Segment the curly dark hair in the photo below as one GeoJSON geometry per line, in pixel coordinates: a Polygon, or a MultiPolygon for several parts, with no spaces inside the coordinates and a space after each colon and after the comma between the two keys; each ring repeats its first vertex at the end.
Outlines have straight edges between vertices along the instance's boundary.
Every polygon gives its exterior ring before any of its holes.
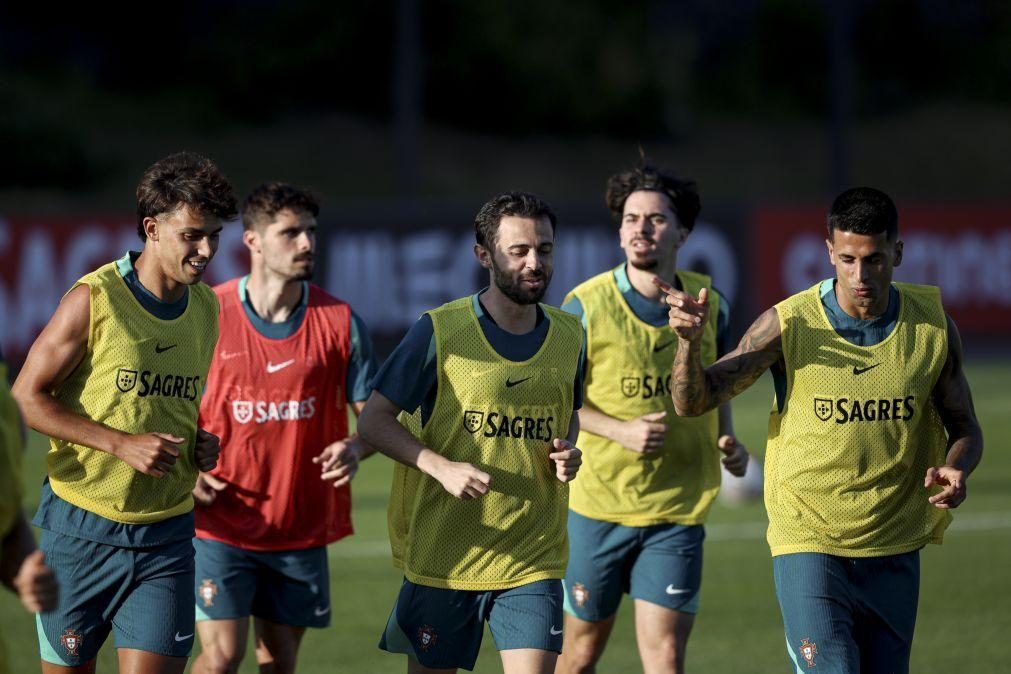
{"type": "Polygon", "coordinates": [[[232,187],[227,179],[210,159],[192,152],[180,152],[168,156],[152,164],[144,173],[137,187],[137,232],[142,241],[147,241],[143,223],[145,218],[171,212],[185,206],[223,220],[231,220],[237,216],[237,200],[232,187]]]}
{"type": "Polygon", "coordinates": [[[691,232],[701,209],[700,199],[695,182],[687,179],[680,179],[669,173],[664,173],[650,164],[644,155],[638,165],[633,169],[613,175],[608,179],[605,200],[608,208],[617,222],[621,222],[625,202],[632,193],[638,191],[656,191],[665,194],[669,200],[673,211],[684,228],[691,232]]]}
{"type": "Polygon", "coordinates": [[[891,198],[882,191],[869,187],[857,187],[849,189],[837,196],[832,205],[827,218],[828,236],[831,240],[834,230],[850,232],[866,235],[874,235],[885,232],[888,241],[895,241],[898,235],[898,215],[896,207],[891,198]]]}
{"type": "Polygon", "coordinates": [[[488,249],[492,249],[496,243],[499,225],[502,218],[506,216],[515,216],[535,219],[546,218],[550,221],[553,233],[556,227],[557,218],[547,203],[537,196],[530,193],[519,191],[511,191],[496,196],[483,205],[476,216],[474,224],[476,240],[478,244],[488,249]]]}
{"type": "Polygon", "coordinates": [[[314,217],[318,216],[320,208],[317,198],[309,191],[295,187],[283,182],[269,182],[257,186],[244,200],[241,211],[244,230],[270,223],[279,212],[286,209],[296,212],[304,212],[309,213],[314,217]]]}

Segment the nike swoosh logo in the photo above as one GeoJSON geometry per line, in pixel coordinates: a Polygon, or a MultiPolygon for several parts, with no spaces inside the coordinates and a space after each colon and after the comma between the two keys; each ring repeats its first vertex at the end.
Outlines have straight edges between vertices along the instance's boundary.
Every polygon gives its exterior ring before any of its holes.
{"type": "Polygon", "coordinates": [[[882,363],[878,363],[861,369],[856,366],[853,367],[853,375],[858,375],[868,371],[878,366],[882,363]]]}
{"type": "Polygon", "coordinates": [[[693,591],[689,588],[675,588],[672,583],[666,587],[665,592],[669,595],[674,595],[685,594],[693,591]]]}
{"type": "Polygon", "coordinates": [[[555,626],[551,626],[549,630],[550,634],[553,636],[561,635],[564,631],[561,629],[556,629],[555,626]]]}
{"type": "Polygon", "coordinates": [[[159,354],[176,347],[178,344],[173,344],[165,347],[161,347],[160,344],[156,344],[155,351],[159,354]]]}
{"type": "Polygon", "coordinates": [[[322,609],[318,608],[318,607],[314,609],[314,615],[318,617],[329,613],[331,609],[328,605],[327,607],[322,609]]]}
{"type": "Polygon", "coordinates": [[[222,360],[229,360],[237,357],[244,354],[246,352],[231,352],[223,351],[219,354],[222,360]]]}
{"type": "Polygon", "coordinates": [[[177,631],[174,636],[176,642],[181,642],[189,639],[193,637],[193,633],[186,635],[180,635],[177,631]]]}
{"type": "Polygon", "coordinates": [[[674,340],[671,340],[663,344],[659,344],[654,345],[653,350],[654,353],[657,353],[661,351],[674,344],[674,340]]]}
{"type": "Polygon", "coordinates": [[[532,378],[532,375],[520,380],[513,381],[507,378],[506,385],[508,387],[512,387],[524,382],[532,378]]]}
{"type": "Polygon", "coordinates": [[[268,361],[266,368],[267,373],[274,373],[294,363],[296,359],[291,359],[277,364],[273,364],[268,361]]]}

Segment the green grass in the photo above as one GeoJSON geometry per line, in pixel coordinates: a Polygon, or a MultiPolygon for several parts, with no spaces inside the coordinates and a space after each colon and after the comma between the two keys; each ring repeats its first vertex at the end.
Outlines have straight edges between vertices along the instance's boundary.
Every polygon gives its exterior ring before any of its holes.
{"type": "MultiPolygon", "coordinates": [[[[983,463],[969,483],[969,499],[957,512],[944,546],[930,546],[922,555],[922,583],[917,630],[913,647],[912,672],[939,671],[992,672],[1006,668],[1005,638],[1011,631],[1010,593],[1005,571],[1011,568],[1011,508],[1006,491],[1011,479],[1011,458],[1002,450],[1011,434],[1011,363],[977,363],[968,368],[978,413],[989,446],[983,463]]],[[[731,508],[717,504],[710,519],[706,548],[702,605],[688,650],[688,670],[695,672],[725,671],[755,673],[788,671],[781,621],[774,594],[769,552],[760,531],[766,517],[760,503],[731,508]]],[[[327,630],[310,630],[303,644],[300,671],[306,674],[335,671],[361,673],[404,672],[403,657],[383,653],[375,647],[399,587],[400,575],[390,566],[386,544],[385,507],[392,464],[381,456],[365,462],[354,484],[356,535],[330,547],[334,624],[327,630]]],[[[39,671],[34,622],[8,592],[0,595],[0,615],[13,673],[39,671]]],[[[734,403],[738,434],[755,453],[762,453],[771,385],[763,380],[734,403]]],[[[633,633],[630,601],[624,601],[610,645],[598,670],[602,672],[640,671],[633,633]]],[[[27,512],[34,512],[42,470],[43,441],[36,436],[30,444],[26,467],[28,486],[27,512]]],[[[486,634],[477,671],[501,671],[490,635],[486,634]]],[[[99,672],[115,672],[115,652],[109,641],[100,655],[99,672]]],[[[241,671],[256,672],[251,652],[241,671]]]]}

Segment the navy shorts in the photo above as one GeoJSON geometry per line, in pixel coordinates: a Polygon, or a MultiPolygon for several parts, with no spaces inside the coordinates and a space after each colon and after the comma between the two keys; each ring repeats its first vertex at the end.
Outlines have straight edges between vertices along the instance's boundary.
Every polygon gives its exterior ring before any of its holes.
{"type": "Polygon", "coordinates": [[[190,596],[194,575],[193,545],[190,539],[144,548],[126,548],[100,543],[43,530],[40,546],[60,585],[59,605],[54,611],[37,615],[37,629],[41,657],[44,661],[63,666],[77,666],[93,660],[111,631],[117,648],[135,649],[173,657],[188,657],[193,644],[194,630],[194,612],[190,596]]]}
{"type": "Polygon", "coordinates": [[[486,620],[498,650],[533,649],[561,652],[563,616],[561,584],[559,580],[541,580],[510,589],[483,591],[454,590],[422,586],[405,580],[379,645],[380,649],[393,653],[404,653],[428,668],[460,668],[472,670],[478,656],[486,620]]]}
{"type": "Polygon", "coordinates": [[[623,594],[673,610],[691,613],[698,611],[702,575],[704,527],[700,525],[663,524],[641,527],[633,527],[587,518],[570,510],[568,524],[570,551],[565,580],[565,611],[584,621],[595,622],[609,618],[616,613],[623,594]]]}
{"type": "Polygon", "coordinates": [[[909,660],[917,610],[919,583],[919,551],[897,555],[868,558],[847,558],[817,553],[799,553],[780,555],[773,558],[776,591],[784,622],[788,654],[797,672],[814,671],[820,674],[906,674],[909,670],[909,660]]]}
{"type": "Polygon", "coordinates": [[[196,605],[197,621],[234,619],[252,616],[279,624],[303,627],[325,627],[330,624],[331,610],[327,554],[325,546],[301,550],[260,552],[246,550],[221,542],[196,538],[194,542],[196,553],[195,583],[191,586],[196,605]]]}

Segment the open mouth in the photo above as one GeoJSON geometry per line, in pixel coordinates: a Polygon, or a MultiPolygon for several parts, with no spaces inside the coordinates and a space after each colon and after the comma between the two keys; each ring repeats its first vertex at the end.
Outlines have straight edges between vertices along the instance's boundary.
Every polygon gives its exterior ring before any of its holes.
{"type": "Polygon", "coordinates": [[[205,270],[209,260],[190,260],[186,263],[191,269],[199,273],[203,273],[205,270]]]}

